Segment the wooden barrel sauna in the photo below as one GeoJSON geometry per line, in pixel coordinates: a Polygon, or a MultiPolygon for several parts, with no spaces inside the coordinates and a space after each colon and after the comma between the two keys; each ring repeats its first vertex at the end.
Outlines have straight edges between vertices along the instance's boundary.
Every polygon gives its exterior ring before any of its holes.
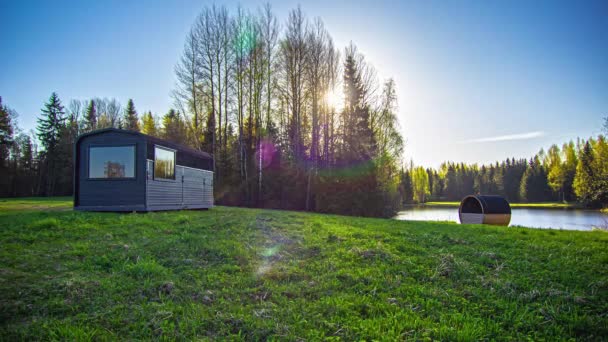
{"type": "Polygon", "coordinates": [[[469,195],[462,200],[459,209],[459,218],[461,224],[485,224],[507,226],[509,225],[511,217],[511,209],[507,200],[501,196],[487,195],[469,195]]]}

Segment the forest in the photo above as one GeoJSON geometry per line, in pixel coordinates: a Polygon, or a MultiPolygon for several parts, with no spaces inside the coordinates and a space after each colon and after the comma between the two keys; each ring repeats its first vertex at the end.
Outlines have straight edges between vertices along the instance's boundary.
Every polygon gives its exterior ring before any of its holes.
{"type": "MultiPolygon", "coordinates": [[[[588,207],[605,207],[608,203],[608,144],[604,135],[586,140],[569,141],[561,147],[553,145],[545,152],[542,148],[531,160],[510,158],[490,165],[483,165],[448,162],[443,163],[438,170],[432,168],[416,167],[412,163],[400,171],[400,190],[404,203],[421,203],[429,201],[458,201],[468,194],[495,194],[503,196],[512,202],[577,202],[588,207]]],[[[608,131],[608,118],[605,119],[604,130],[608,131]]]]}
{"type": "Polygon", "coordinates": [[[71,100],[65,107],[57,93],[52,93],[40,114],[36,131],[29,134],[20,131],[16,124],[16,114],[7,104],[2,104],[2,140],[1,163],[3,178],[0,196],[69,195],[72,191],[72,148],[77,135],[93,130],[111,127],[135,130],[213,153],[215,160],[215,197],[218,204],[315,211],[367,216],[390,216],[398,210],[401,200],[398,185],[403,139],[398,128],[396,86],[392,79],[380,82],[374,69],[352,43],[343,49],[336,47],[320,18],[309,19],[299,7],[290,12],[284,23],[280,24],[270,5],[251,11],[239,8],[232,14],[223,6],[204,7],[185,39],[184,49],[175,66],[176,85],[173,93],[174,107],[161,117],[149,112],[137,113],[133,100],[129,100],[124,110],[117,99],[94,98],[87,100],[71,100]]]}
{"type": "Polygon", "coordinates": [[[182,56],[176,56],[175,75],[176,83],[172,93],[174,104],[166,113],[138,112],[131,98],[124,106],[114,98],[71,99],[66,105],[54,91],[42,108],[35,131],[25,132],[18,127],[18,114],[0,99],[0,174],[0,197],[72,195],[73,144],[78,135],[97,129],[113,127],[139,131],[214,154],[215,198],[216,204],[311,211],[366,216],[390,217],[405,204],[439,200],[458,200],[470,193],[499,194],[514,202],[575,201],[591,206],[605,206],[608,202],[608,149],[604,136],[571,142],[542,151],[531,159],[510,159],[490,165],[468,165],[446,161],[438,170],[405,164],[402,157],[404,143],[397,118],[398,107],[395,82],[391,79],[380,81],[374,68],[352,42],[344,48],[336,47],[321,18],[308,18],[300,7],[294,8],[282,22],[276,16],[268,4],[252,11],[238,7],[233,14],[224,6],[204,6],[185,38],[182,56]]]}

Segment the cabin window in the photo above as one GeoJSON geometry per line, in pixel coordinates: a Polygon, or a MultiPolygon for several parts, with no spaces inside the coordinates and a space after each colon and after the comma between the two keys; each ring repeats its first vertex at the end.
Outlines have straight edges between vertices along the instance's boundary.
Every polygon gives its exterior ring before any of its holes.
{"type": "Polygon", "coordinates": [[[160,179],[175,180],[175,151],[155,146],[154,179],[160,179]]]}
{"type": "Polygon", "coordinates": [[[89,148],[89,178],[104,179],[135,178],[135,145],[129,146],[113,146],[95,147],[93,146],[89,148]]]}

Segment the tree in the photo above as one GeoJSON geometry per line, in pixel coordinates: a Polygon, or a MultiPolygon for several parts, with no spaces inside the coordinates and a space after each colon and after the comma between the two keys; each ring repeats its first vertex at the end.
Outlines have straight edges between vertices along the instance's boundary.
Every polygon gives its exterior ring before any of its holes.
{"type": "Polygon", "coordinates": [[[346,50],[344,66],[344,81],[343,79],[345,101],[343,125],[345,130],[343,134],[345,139],[343,154],[347,161],[367,161],[371,160],[377,156],[377,147],[370,120],[371,115],[369,105],[366,100],[368,93],[369,86],[366,82],[364,75],[366,71],[366,66],[363,60],[363,56],[358,53],[355,46],[352,43],[346,50]]]}
{"type": "Polygon", "coordinates": [[[122,123],[120,119],[121,107],[120,103],[115,98],[109,99],[111,100],[104,99],[106,112],[110,127],[116,127],[114,128],[120,127],[122,123]]]}
{"type": "Polygon", "coordinates": [[[563,178],[564,176],[563,185],[564,200],[568,201],[574,201],[576,198],[573,185],[577,167],[578,161],[577,152],[574,144],[571,140],[569,143],[565,143],[562,148],[562,152],[564,156],[564,162],[562,166],[563,178]]]}
{"type": "Polygon", "coordinates": [[[414,197],[413,198],[414,193],[411,174],[410,169],[406,169],[402,168],[400,174],[400,185],[399,189],[401,196],[401,200],[402,200],[401,204],[404,205],[412,202],[414,197]]]}
{"type": "Polygon", "coordinates": [[[153,136],[157,136],[158,134],[156,120],[157,119],[153,116],[151,111],[147,111],[149,112],[143,114],[142,121],[142,133],[153,136]]]}
{"type": "Polygon", "coordinates": [[[2,99],[0,96],[0,169],[6,166],[9,156],[9,151],[11,146],[13,142],[13,132],[14,134],[13,121],[12,116],[9,108],[2,104],[2,99]]]}
{"type": "Polygon", "coordinates": [[[37,129],[38,133],[38,137],[43,148],[43,156],[46,172],[46,189],[45,194],[48,196],[55,195],[55,187],[60,166],[60,161],[66,156],[59,154],[59,143],[63,129],[65,120],[64,113],[64,109],[56,92],[53,92],[45,106],[39,119],[37,129]]]}
{"type": "Polygon", "coordinates": [[[520,185],[520,197],[521,201],[534,202],[540,202],[549,200],[550,189],[548,184],[546,172],[540,161],[542,154],[540,154],[531,159],[528,167],[523,174],[520,185]]]}
{"type": "Polygon", "coordinates": [[[2,104],[2,99],[0,96],[0,172],[3,176],[0,180],[0,196],[9,196],[10,194],[9,189],[12,182],[12,177],[8,177],[10,174],[10,160],[11,150],[14,146],[14,129],[15,131],[14,115],[8,107],[2,104]]]}
{"type": "Polygon", "coordinates": [[[597,139],[594,147],[595,157],[594,155],[595,162],[593,166],[595,173],[594,186],[593,203],[598,206],[608,206],[608,144],[604,136],[600,135],[597,139]]]}
{"type": "Polygon", "coordinates": [[[560,200],[565,201],[565,193],[564,191],[566,179],[566,175],[565,170],[562,163],[560,151],[558,145],[552,145],[548,151],[546,158],[546,167],[548,171],[548,182],[553,192],[557,193],[560,200]]]}
{"type": "Polygon", "coordinates": [[[185,126],[183,121],[179,112],[172,109],[163,117],[163,127],[162,138],[180,144],[184,144],[186,135],[185,132],[185,126]]]}
{"type": "Polygon", "coordinates": [[[14,191],[10,196],[36,196],[37,183],[34,147],[31,139],[28,135],[21,133],[15,138],[15,143],[18,147],[18,153],[14,153],[13,155],[15,159],[15,167],[16,171],[14,177],[14,191]]]}
{"type": "Polygon", "coordinates": [[[184,46],[184,51],[175,69],[177,81],[176,89],[173,92],[173,96],[178,107],[183,113],[189,113],[191,117],[191,124],[192,136],[198,146],[200,143],[200,120],[204,106],[203,102],[202,71],[201,59],[199,55],[200,51],[199,45],[198,26],[194,25],[191,29],[187,36],[184,46]]]}
{"type": "Polygon", "coordinates": [[[417,167],[412,170],[412,179],[414,200],[419,203],[425,203],[427,197],[430,193],[429,186],[429,182],[428,175],[426,171],[423,167],[417,167]]]}
{"type": "Polygon", "coordinates": [[[97,129],[97,115],[96,106],[94,100],[91,100],[86,110],[85,117],[84,131],[86,132],[91,131],[97,129]]]}
{"type": "Polygon", "coordinates": [[[126,107],[123,121],[123,125],[124,129],[136,131],[139,131],[139,121],[137,113],[132,99],[129,99],[126,107]]]}
{"type": "Polygon", "coordinates": [[[588,204],[592,203],[592,201],[594,190],[594,181],[595,173],[593,168],[594,158],[592,147],[589,141],[587,141],[584,146],[579,156],[574,183],[574,189],[576,194],[583,203],[588,204]]]}

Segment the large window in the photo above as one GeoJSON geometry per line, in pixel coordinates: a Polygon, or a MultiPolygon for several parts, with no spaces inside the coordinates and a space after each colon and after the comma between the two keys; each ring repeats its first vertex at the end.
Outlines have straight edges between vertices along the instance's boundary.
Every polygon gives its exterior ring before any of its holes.
{"type": "Polygon", "coordinates": [[[155,149],[154,177],[156,179],[164,179],[175,180],[175,151],[162,148],[156,146],[155,149]]]}
{"type": "Polygon", "coordinates": [[[107,179],[126,178],[135,178],[135,146],[131,145],[132,146],[116,146],[94,147],[89,147],[89,178],[107,179]]]}

